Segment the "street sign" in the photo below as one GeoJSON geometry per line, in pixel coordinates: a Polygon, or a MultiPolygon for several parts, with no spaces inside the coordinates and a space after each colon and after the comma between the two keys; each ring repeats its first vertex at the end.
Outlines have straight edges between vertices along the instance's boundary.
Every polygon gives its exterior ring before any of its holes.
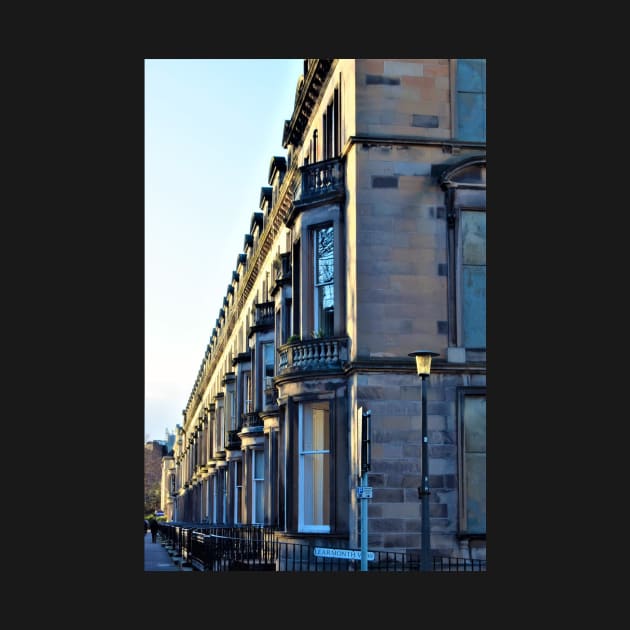
{"type": "Polygon", "coordinates": [[[357,499],[368,498],[373,498],[372,489],[373,491],[372,487],[368,486],[358,486],[357,488],[356,486],[356,491],[357,499]]]}
{"type": "MultiPolygon", "coordinates": [[[[362,551],[344,549],[326,548],[316,547],[313,554],[317,557],[322,557],[337,558],[353,560],[360,560],[362,551]]],[[[375,553],[366,551],[367,560],[371,561],[375,559],[375,553]]]]}

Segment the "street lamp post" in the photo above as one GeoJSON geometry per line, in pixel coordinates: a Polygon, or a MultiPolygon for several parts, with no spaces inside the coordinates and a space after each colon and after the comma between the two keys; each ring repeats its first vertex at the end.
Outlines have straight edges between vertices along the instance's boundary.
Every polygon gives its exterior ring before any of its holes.
{"type": "Polygon", "coordinates": [[[422,484],[418,489],[418,494],[421,501],[421,571],[432,571],[430,534],[429,497],[430,493],[429,486],[428,434],[427,427],[426,392],[426,380],[430,373],[432,357],[439,356],[439,354],[431,351],[420,350],[411,353],[407,356],[415,357],[418,376],[421,377],[421,407],[422,419],[421,430],[422,434],[421,451],[421,462],[422,484]]]}

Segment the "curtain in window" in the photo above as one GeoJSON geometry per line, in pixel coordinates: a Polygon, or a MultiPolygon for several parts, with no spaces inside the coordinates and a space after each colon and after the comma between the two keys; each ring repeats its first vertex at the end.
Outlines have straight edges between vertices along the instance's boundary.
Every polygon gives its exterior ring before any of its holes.
{"type": "Polygon", "coordinates": [[[330,515],[330,497],[329,444],[330,428],[328,403],[313,403],[303,406],[301,433],[301,499],[302,512],[300,520],[304,531],[328,531],[330,515]]]}

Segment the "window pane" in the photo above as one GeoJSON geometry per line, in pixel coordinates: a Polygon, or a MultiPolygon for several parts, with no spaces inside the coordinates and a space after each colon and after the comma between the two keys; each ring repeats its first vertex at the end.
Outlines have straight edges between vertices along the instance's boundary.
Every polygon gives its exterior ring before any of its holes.
{"type": "Polygon", "coordinates": [[[264,523],[264,453],[261,451],[252,451],[253,484],[254,488],[253,523],[264,523]]]}
{"type": "Polygon", "coordinates": [[[303,427],[303,451],[328,450],[329,440],[329,415],[327,405],[318,407],[314,406],[305,408],[303,427]]]}
{"type": "MultiPolygon", "coordinates": [[[[474,165],[460,169],[452,179],[456,182],[469,183],[482,183],[485,173],[483,168],[476,164],[474,165]]],[[[461,195],[458,198],[459,201],[461,195]]]]}
{"type": "Polygon", "coordinates": [[[486,528],[486,397],[479,397],[467,396],[464,400],[464,443],[465,489],[467,532],[472,533],[485,533],[486,528]]]}
{"type": "Polygon", "coordinates": [[[321,229],[316,232],[316,284],[332,282],[333,280],[333,226],[321,229]]]}
{"type": "Polygon", "coordinates": [[[458,91],[475,92],[480,92],[485,91],[485,60],[477,59],[459,59],[457,63],[457,87],[458,91]]]}
{"type": "Polygon", "coordinates": [[[235,476],[234,485],[234,522],[238,524],[242,522],[242,504],[241,500],[242,478],[242,463],[236,460],[234,463],[235,476]]]}
{"type": "Polygon", "coordinates": [[[304,525],[327,525],[329,522],[329,485],[328,454],[304,455],[304,525]]]}
{"type": "Polygon", "coordinates": [[[254,479],[264,479],[264,457],[262,451],[253,451],[254,459],[254,479]]]}
{"type": "Polygon", "coordinates": [[[457,63],[456,89],[457,137],[466,140],[484,142],[486,137],[486,59],[459,59],[457,63]]]}
{"type": "Polygon", "coordinates": [[[316,328],[322,331],[325,336],[332,336],[334,329],[334,286],[331,284],[318,287],[316,290],[317,308],[316,317],[316,328]]]}
{"type": "Polygon", "coordinates": [[[301,410],[301,443],[302,447],[300,455],[300,525],[308,529],[326,531],[330,524],[330,456],[329,452],[330,418],[327,401],[302,405],[301,410]]]}
{"type": "Polygon", "coordinates": [[[458,93],[457,98],[457,133],[459,138],[481,142],[485,140],[485,95],[476,93],[458,93]]]}
{"type": "Polygon", "coordinates": [[[486,348],[486,212],[464,211],[461,214],[462,254],[462,293],[463,346],[471,348],[486,348]]]}
{"type": "Polygon", "coordinates": [[[251,386],[250,372],[244,370],[242,384],[243,382],[243,412],[248,413],[252,411],[251,386]]]}
{"type": "Polygon", "coordinates": [[[262,481],[255,481],[255,496],[254,517],[253,522],[257,524],[264,522],[264,490],[262,481]]]}
{"type": "Polygon", "coordinates": [[[271,343],[264,343],[263,346],[264,375],[267,376],[274,376],[274,345],[271,343]]]}
{"type": "Polygon", "coordinates": [[[334,290],[333,285],[327,285],[318,287],[318,306],[321,312],[325,312],[330,311],[334,308],[334,290]]]}
{"type": "Polygon", "coordinates": [[[333,226],[315,230],[313,234],[314,242],[314,302],[313,322],[315,335],[332,336],[334,329],[334,233],[333,226]]]}
{"type": "Polygon", "coordinates": [[[463,302],[462,306],[463,326],[463,343],[466,348],[486,348],[486,267],[463,267],[463,302]]]}
{"type": "Polygon", "coordinates": [[[486,265],[486,212],[471,212],[465,211],[461,213],[462,231],[462,245],[463,263],[469,265],[486,265]]]}
{"type": "Polygon", "coordinates": [[[228,420],[226,430],[233,430],[236,428],[235,423],[235,416],[233,406],[233,401],[234,397],[231,391],[227,390],[225,395],[226,405],[229,410],[228,420]]]}
{"type": "Polygon", "coordinates": [[[223,406],[218,406],[216,413],[216,424],[215,445],[218,450],[222,450],[224,446],[224,429],[223,406]]]}

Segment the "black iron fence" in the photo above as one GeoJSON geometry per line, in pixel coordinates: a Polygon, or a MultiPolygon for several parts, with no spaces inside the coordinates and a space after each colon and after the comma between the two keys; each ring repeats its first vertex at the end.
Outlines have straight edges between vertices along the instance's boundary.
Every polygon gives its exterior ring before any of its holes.
{"type": "MultiPolygon", "coordinates": [[[[323,550],[307,544],[290,543],[277,540],[273,527],[251,525],[233,526],[218,526],[205,523],[160,523],[160,535],[171,554],[180,559],[182,563],[198,571],[211,572],[238,571],[260,571],[293,572],[314,571],[347,572],[360,571],[360,550],[323,550]],[[324,551],[336,557],[324,555],[324,551]]],[[[420,571],[420,555],[401,552],[374,551],[369,554],[368,571],[395,572],[411,572],[420,571]]],[[[432,568],[433,572],[486,572],[486,560],[434,556],[432,568]]]]}

